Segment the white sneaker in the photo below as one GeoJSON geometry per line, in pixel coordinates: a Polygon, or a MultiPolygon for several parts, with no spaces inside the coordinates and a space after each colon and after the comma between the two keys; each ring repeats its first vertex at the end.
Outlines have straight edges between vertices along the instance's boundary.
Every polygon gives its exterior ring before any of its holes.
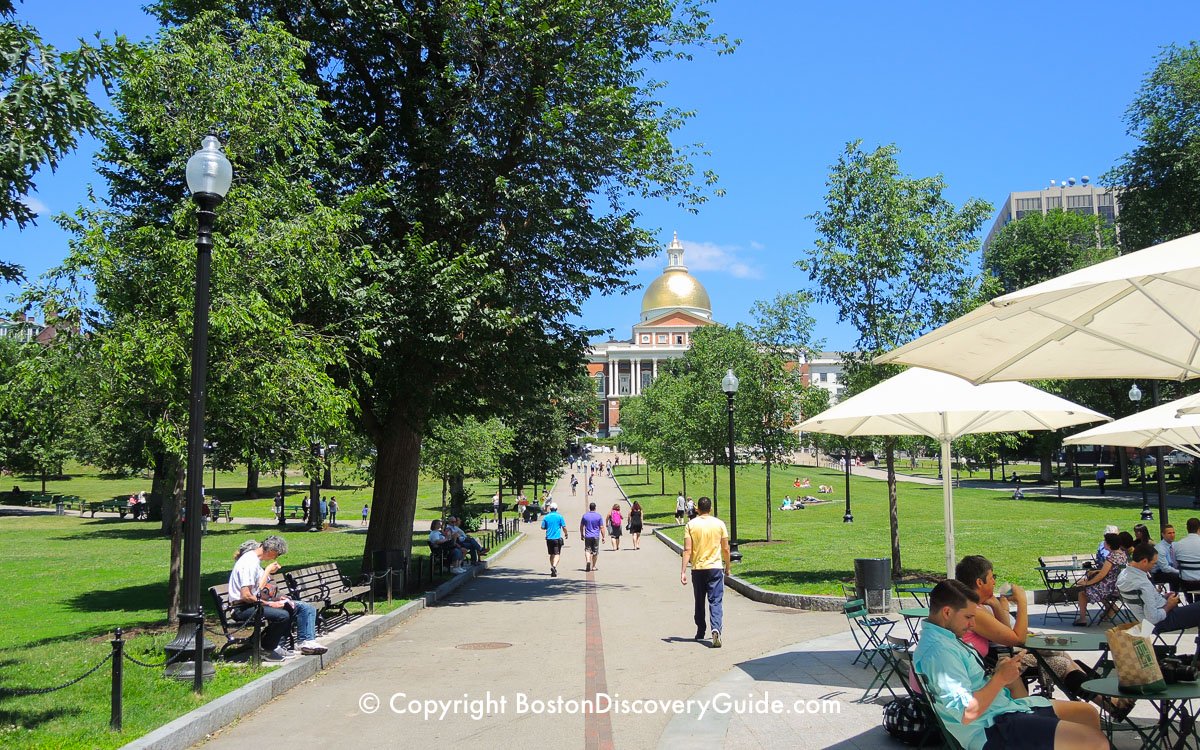
{"type": "Polygon", "coordinates": [[[296,653],[292,651],[281,645],[276,648],[273,653],[283,659],[287,659],[296,656],[296,653]]]}
{"type": "Polygon", "coordinates": [[[328,649],[317,641],[315,640],[308,640],[300,644],[300,650],[303,655],[317,655],[326,653],[328,649]]]}
{"type": "Polygon", "coordinates": [[[465,568],[459,567],[453,567],[455,568],[450,568],[450,572],[454,574],[461,574],[466,572],[465,568]]]}

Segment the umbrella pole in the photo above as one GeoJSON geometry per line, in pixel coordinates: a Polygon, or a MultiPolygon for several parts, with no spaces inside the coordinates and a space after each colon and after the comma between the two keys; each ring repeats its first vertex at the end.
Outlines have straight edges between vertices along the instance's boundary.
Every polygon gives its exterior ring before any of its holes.
{"type": "MultiPolygon", "coordinates": [[[[943,467],[943,488],[946,561],[947,577],[953,579],[955,568],[955,547],[954,524],[952,490],[950,474],[951,446],[949,438],[944,434],[941,441],[941,454],[943,467]]],[[[943,414],[943,428],[945,429],[945,418],[943,414]]]]}

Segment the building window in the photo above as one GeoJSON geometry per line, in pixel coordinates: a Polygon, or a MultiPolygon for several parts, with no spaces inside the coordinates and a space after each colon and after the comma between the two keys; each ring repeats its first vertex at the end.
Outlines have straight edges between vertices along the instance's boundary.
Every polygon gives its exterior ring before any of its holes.
{"type": "Polygon", "coordinates": [[[618,377],[618,394],[625,396],[630,395],[631,377],[627,374],[620,374],[618,377]]]}
{"type": "Polygon", "coordinates": [[[651,340],[651,336],[647,333],[640,334],[640,342],[643,344],[650,344],[651,340]]]}
{"type": "Polygon", "coordinates": [[[828,378],[828,373],[824,372],[820,372],[822,373],[819,373],[819,381],[822,382],[827,382],[828,378]]]}
{"type": "Polygon", "coordinates": [[[1046,199],[1046,210],[1061,209],[1062,205],[1061,197],[1057,196],[1048,196],[1046,199]]]}
{"type": "Polygon", "coordinates": [[[665,333],[658,333],[657,336],[657,343],[665,345],[669,343],[669,335],[665,333]]]}
{"type": "Polygon", "coordinates": [[[1097,210],[1098,214],[1103,218],[1106,223],[1111,224],[1115,223],[1115,214],[1113,206],[1109,205],[1100,205],[1097,210]]]}
{"type": "Polygon", "coordinates": [[[1114,202],[1112,194],[1108,193],[1099,193],[1097,196],[1097,205],[1102,207],[1105,206],[1112,206],[1114,202]]]}
{"type": "Polygon", "coordinates": [[[1092,206],[1092,197],[1089,193],[1088,195],[1067,195],[1067,206],[1069,209],[1080,208],[1085,208],[1090,209],[1092,206]]]}
{"type": "Polygon", "coordinates": [[[1035,211],[1040,212],[1042,207],[1041,197],[1036,198],[1020,198],[1016,199],[1016,206],[1019,217],[1021,212],[1035,211]]]}
{"type": "Polygon", "coordinates": [[[652,372],[648,371],[642,371],[640,374],[641,379],[640,390],[642,393],[652,385],[652,372]]]}
{"type": "Polygon", "coordinates": [[[604,398],[605,394],[605,383],[606,379],[603,372],[595,374],[596,386],[596,396],[599,398],[604,398]]]}
{"type": "Polygon", "coordinates": [[[684,335],[680,334],[675,334],[675,344],[680,345],[684,345],[684,335]]]}

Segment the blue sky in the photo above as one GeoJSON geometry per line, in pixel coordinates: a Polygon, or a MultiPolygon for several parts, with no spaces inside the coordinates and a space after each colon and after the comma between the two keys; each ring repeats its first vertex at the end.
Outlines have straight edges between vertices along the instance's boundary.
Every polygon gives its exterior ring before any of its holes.
{"type": "MultiPolygon", "coordinates": [[[[680,135],[680,142],[702,142],[712,154],[698,165],[716,170],[727,195],[707,203],[696,216],[662,202],[643,205],[643,225],[659,230],[664,247],[675,230],[686,247],[685,262],[708,289],[718,322],[747,321],[754,301],[805,287],[808,279],[792,265],[813,243],[812,222],[804,217],[821,208],[827,171],[847,141],[862,138],[867,148],[892,141],[899,146],[901,169],[912,175],[944,174],[953,201],[979,196],[995,205],[1010,191],[1042,188],[1052,179],[1099,177],[1133,146],[1121,118],[1162,46],[1199,37],[1200,4],[1186,2],[1007,5],[943,2],[804,3],[769,0],[720,0],[711,7],[717,29],[744,41],[733,56],[699,55],[693,62],[668,64],[653,72],[670,83],[662,98],[699,114],[680,135]]],[[[0,257],[23,264],[34,277],[65,256],[67,237],[48,219],[51,213],[71,210],[84,200],[88,183],[101,187],[91,167],[92,145],[85,142],[56,174],[42,173],[33,202],[48,209],[34,229],[0,229],[0,257]]],[[[138,40],[155,32],[154,23],[138,8],[144,0],[30,0],[18,6],[18,17],[37,26],[52,43],[68,47],[76,37],[119,32],[138,40]]],[[[640,310],[641,291],[622,297],[595,298],[584,303],[584,322],[627,338],[640,310]]],[[[856,332],[837,323],[835,311],[822,307],[814,311],[829,349],[852,347],[856,332]]],[[[666,256],[639,265],[638,278],[644,285],[659,275],[666,256]]]]}

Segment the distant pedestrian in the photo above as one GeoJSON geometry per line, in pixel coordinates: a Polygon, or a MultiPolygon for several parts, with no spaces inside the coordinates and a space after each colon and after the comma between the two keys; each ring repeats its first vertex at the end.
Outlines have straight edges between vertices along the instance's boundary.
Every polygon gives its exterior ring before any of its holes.
{"type": "Polygon", "coordinates": [[[720,648],[722,644],[723,620],[723,599],[724,577],[730,572],[730,548],[729,535],[724,522],[710,515],[713,502],[707,497],[700,497],[697,504],[698,515],[686,525],[685,541],[681,571],[681,582],[685,587],[688,583],[688,563],[692,566],[691,576],[694,596],[694,620],[697,628],[695,640],[703,640],[706,630],[704,607],[707,598],[713,648],[720,648]]]}
{"type": "Polygon", "coordinates": [[[598,570],[598,556],[601,543],[605,538],[604,519],[596,510],[596,503],[592,501],[589,505],[589,511],[583,514],[580,523],[580,534],[584,541],[585,561],[585,571],[591,571],[598,570]]]}
{"type": "Polygon", "coordinates": [[[696,507],[691,497],[687,497],[685,503],[685,514],[689,520],[693,519],[697,516],[696,507]]]}
{"type": "Polygon", "coordinates": [[[361,521],[360,525],[364,526],[368,524],[369,508],[370,507],[365,503],[361,511],[361,521]]]}
{"type": "Polygon", "coordinates": [[[274,500],[274,506],[278,524],[282,526],[285,522],[284,498],[281,492],[276,492],[274,500]]]}
{"type": "Polygon", "coordinates": [[[328,502],[322,497],[319,502],[319,516],[318,525],[323,527],[328,511],[328,502]]]}
{"type": "Polygon", "coordinates": [[[549,511],[546,516],[542,518],[540,525],[545,531],[545,537],[551,570],[550,577],[557,577],[557,565],[560,559],[563,545],[568,536],[565,519],[558,511],[558,507],[556,503],[551,503],[547,506],[549,511]]]}
{"type": "Polygon", "coordinates": [[[607,516],[608,529],[613,551],[619,551],[620,541],[622,534],[622,527],[624,520],[620,511],[620,505],[616,502],[607,516]]]}
{"type": "Polygon", "coordinates": [[[675,517],[676,523],[682,524],[686,515],[687,509],[687,501],[682,491],[681,490],[676,499],[675,512],[675,517]]]}
{"type": "Polygon", "coordinates": [[[1101,495],[1105,495],[1105,490],[1106,474],[1103,468],[1098,468],[1095,474],[1095,478],[1101,495]]]}
{"type": "Polygon", "coordinates": [[[578,478],[573,474],[571,474],[570,479],[570,483],[571,495],[576,496],[577,492],[578,478]]]}
{"type": "Polygon", "coordinates": [[[336,498],[332,497],[330,499],[328,508],[330,516],[330,526],[337,526],[336,519],[339,508],[336,498]]]}
{"type": "Polygon", "coordinates": [[[635,550],[640,549],[640,536],[642,532],[643,524],[643,510],[638,501],[634,501],[630,511],[627,527],[631,535],[631,541],[635,550]]]}

